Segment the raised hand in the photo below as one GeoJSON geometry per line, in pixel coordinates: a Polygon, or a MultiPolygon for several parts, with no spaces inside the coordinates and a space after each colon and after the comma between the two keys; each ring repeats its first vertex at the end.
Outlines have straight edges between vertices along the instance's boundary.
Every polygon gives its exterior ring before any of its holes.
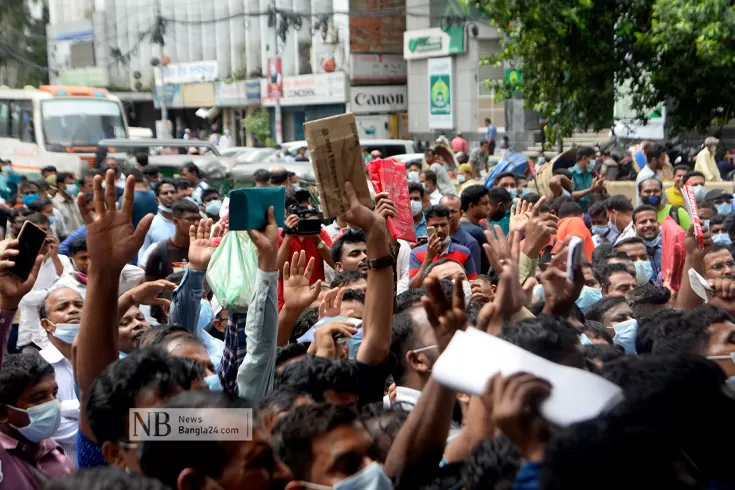
{"type": "Polygon", "coordinates": [[[526,225],[526,232],[523,253],[532,259],[537,258],[542,248],[548,244],[552,235],[556,234],[558,219],[555,215],[547,214],[541,217],[540,212],[541,207],[546,203],[547,197],[543,195],[533,207],[531,211],[529,219],[526,225]]]}
{"type": "Polygon", "coordinates": [[[421,302],[427,314],[428,319],[434,330],[440,354],[447,346],[457,330],[464,330],[467,325],[467,318],[465,310],[465,300],[462,282],[459,278],[455,278],[452,298],[451,302],[447,300],[441,288],[439,280],[433,277],[426,279],[425,284],[429,295],[421,298],[421,302]]]}
{"type": "Polygon", "coordinates": [[[570,281],[567,276],[566,270],[567,252],[571,237],[567,237],[563,243],[562,247],[541,276],[541,282],[544,289],[545,303],[543,312],[557,316],[563,317],[567,317],[571,311],[572,306],[578,297],[584,285],[584,278],[581,266],[577,265],[574,269],[574,281],[570,281]]]}
{"type": "Polygon", "coordinates": [[[525,232],[526,225],[531,215],[531,211],[534,205],[529,201],[522,201],[516,206],[511,208],[509,229],[510,233],[516,231],[522,234],[525,232]]]}
{"type": "Polygon", "coordinates": [[[350,338],[357,332],[357,328],[350,323],[338,321],[332,321],[314,331],[314,342],[312,342],[307,353],[312,353],[319,357],[328,357],[335,358],[340,357],[339,355],[341,350],[338,346],[336,338],[350,338]]]}
{"type": "Polygon", "coordinates": [[[702,259],[704,255],[714,244],[710,231],[706,226],[702,226],[704,247],[700,250],[694,231],[694,225],[693,223],[686,232],[685,239],[685,243],[687,254],[694,259],[702,259]]]}
{"type": "Polygon", "coordinates": [[[319,296],[321,289],[321,281],[317,281],[312,287],[309,282],[315,262],[314,257],[310,258],[307,265],[305,251],[302,250],[300,253],[294,252],[291,262],[286,262],[283,269],[283,286],[284,308],[288,308],[293,311],[301,311],[311,305],[319,296]]]}
{"type": "Polygon", "coordinates": [[[387,234],[387,229],[385,225],[385,218],[367,207],[361,204],[358,199],[353,186],[350,182],[345,182],[345,190],[344,194],[347,201],[347,210],[344,214],[344,218],[347,223],[354,228],[358,228],[363,230],[369,240],[371,236],[377,233],[387,234]]]}
{"type": "Polygon", "coordinates": [[[375,212],[381,216],[385,219],[391,217],[395,217],[398,215],[397,208],[395,204],[389,196],[388,192],[382,192],[375,195],[375,199],[376,205],[375,212]]]}
{"type": "Polygon", "coordinates": [[[506,377],[498,374],[491,379],[481,397],[493,419],[496,426],[502,430],[505,435],[509,437],[520,450],[522,458],[529,461],[537,462],[542,460],[546,444],[551,436],[550,426],[539,414],[539,405],[551,394],[551,385],[547,381],[526,373],[517,373],[506,377]]]}
{"type": "Polygon", "coordinates": [[[479,313],[476,327],[492,335],[498,335],[502,329],[503,324],[511,319],[527,302],[528,296],[536,281],[527,280],[523,286],[519,281],[519,271],[518,262],[506,259],[500,259],[495,269],[499,277],[498,285],[492,302],[485,304],[479,313]]]}
{"type": "Polygon", "coordinates": [[[427,252],[425,258],[425,263],[431,263],[438,253],[442,245],[442,241],[437,234],[434,234],[429,237],[427,245],[427,252]]]}
{"type": "Polygon", "coordinates": [[[158,297],[162,293],[176,289],[176,284],[165,280],[157,280],[153,281],[145,282],[139,285],[127,292],[133,302],[137,304],[150,305],[169,306],[171,301],[167,299],[158,297]]]}
{"type": "Polygon", "coordinates": [[[267,272],[274,272],[278,270],[277,263],[277,255],[279,246],[278,239],[278,228],[275,219],[273,206],[270,206],[267,211],[267,223],[265,229],[261,231],[257,230],[249,230],[247,232],[256,248],[258,253],[258,261],[260,270],[267,272]]]}
{"type": "Polygon", "coordinates": [[[328,292],[323,299],[319,307],[319,318],[334,317],[341,315],[341,308],[342,300],[347,288],[335,288],[328,292]]]}
{"type": "Polygon", "coordinates": [[[497,271],[501,268],[500,261],[512,261],[518,263],[520,255],[520,234],[516,232],[510,234],[508,240],[505,236],[500,226],[494,225],[494,233],[488,230],[484,231],[487,243],[483,244],[483,248],[493,269],[497,271]]]}
{"type": "Polygon", "coordinates": [[[90,258],[90,271],[102,270],[118,277],[124,265],[133,260],[140,249],[153,218],[152,214],[145,215],[134,230],[132,223],[132,214],[135,180],[133,176],[128,176],[123,194],[121,210],[116,210],[117,203],[114,170],[108,170],[105,177],[106,187],[102,189],[102,176],[95,176],[93,199],[95,215],[91,215],[87,209],[84,193],[80,193],[77,197],[77,203],[86,226],[88,250],[90,258]]]}
{"type": "Polygon", "coordinates": [[[46,244],[48,250],[45,257],[53,257],[58,255],[58,249],[59,245],[58,238],[52,234],[48,234],[46,238],[46,244]]]}
{"type": "Polygon", "coordinates": [[[213,221],[212,219],[201,219],[197,225],[191,225],[189,229],[189,237],[190,241],[188,254],[189,262],[189,267],[195,270],[206,271],[209,263],[212,256],[211,241],[210,237],[213,221]]]}
{"type": "Polygon", "coordinates": [[[0,309],[5,310],[15,310],[23,297],[32,289],[37,277],[38,272],[44,257],[42,254],[37,256],[33,267],[27,279],[22,281],[8,271],[15,266],[14,257],[20,253],[17,248],[19,245],[19,240],[15,239],[8,242],[5,250],[0,253],[0,309]]]}

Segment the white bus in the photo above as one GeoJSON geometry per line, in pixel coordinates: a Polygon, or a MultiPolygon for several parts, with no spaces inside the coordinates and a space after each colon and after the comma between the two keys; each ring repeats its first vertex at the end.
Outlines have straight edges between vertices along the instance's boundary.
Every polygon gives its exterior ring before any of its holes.
{"type": "Polygon", "coordinates": [[[0,158],[10,160],[14,169],[20,173],[39,173],[44,166],[53,165],[60,171],[72,172],[78,175],[83,169],[92,167],[98,141],[108,138],[128,138],[128,129],[121,101],[103,89],[72,86],[42,86],[38,88],[10,89],[0,86],[0,158]]]}

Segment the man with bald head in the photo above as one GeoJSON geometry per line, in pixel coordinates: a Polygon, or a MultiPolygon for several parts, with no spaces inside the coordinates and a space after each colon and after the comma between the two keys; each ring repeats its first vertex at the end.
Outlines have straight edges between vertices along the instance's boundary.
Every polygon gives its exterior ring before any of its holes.
{"type": "Polygon", "coordinates": [[[281,166],[273,166],[270,170],[270,184],[273,186],[288,186],[288,173],[285,167],[281,166]]]}
{"type": "Polygon", "coordinates": [[[481,254],[484,253],[477,241],[477,240],[459,226],[459,221],[462,215],[461,206],[461,201],[459,197],[455,195],[447,194],[440,199],[440,204],[448,207],[450,211],[449,220],[450,233],[451,241],[457,244],[464,246],[470,250],[470,254],[475,265],[475,270],[479,273],[486,273],[488,270],[482,270],[482,263],[481,254]]]}

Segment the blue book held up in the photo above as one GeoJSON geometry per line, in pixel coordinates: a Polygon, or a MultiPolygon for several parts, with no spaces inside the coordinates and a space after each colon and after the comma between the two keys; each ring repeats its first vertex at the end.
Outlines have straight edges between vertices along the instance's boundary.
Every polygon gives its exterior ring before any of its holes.
{"type": "Polygon", "coordinates": [[[284,226],[285,212],[285,187],[255,188],[246,188],[236,189],[230,192],[229,219],[229,230],[263,230],[267,223],[267,210],[270,206],[274,206],[274,217],[279,228],[284,226]]]}

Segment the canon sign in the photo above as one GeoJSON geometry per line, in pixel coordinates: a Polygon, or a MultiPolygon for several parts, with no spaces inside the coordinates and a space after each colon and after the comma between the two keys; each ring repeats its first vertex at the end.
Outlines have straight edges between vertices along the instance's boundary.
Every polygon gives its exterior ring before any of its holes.
{"type": "Polygon", "coordinates": [[[363,113],[378,113],[399,112],[407,110],[407,87],[405,86],[385,86],[351,87],[351,111],[356,114],[363,113]]]}

